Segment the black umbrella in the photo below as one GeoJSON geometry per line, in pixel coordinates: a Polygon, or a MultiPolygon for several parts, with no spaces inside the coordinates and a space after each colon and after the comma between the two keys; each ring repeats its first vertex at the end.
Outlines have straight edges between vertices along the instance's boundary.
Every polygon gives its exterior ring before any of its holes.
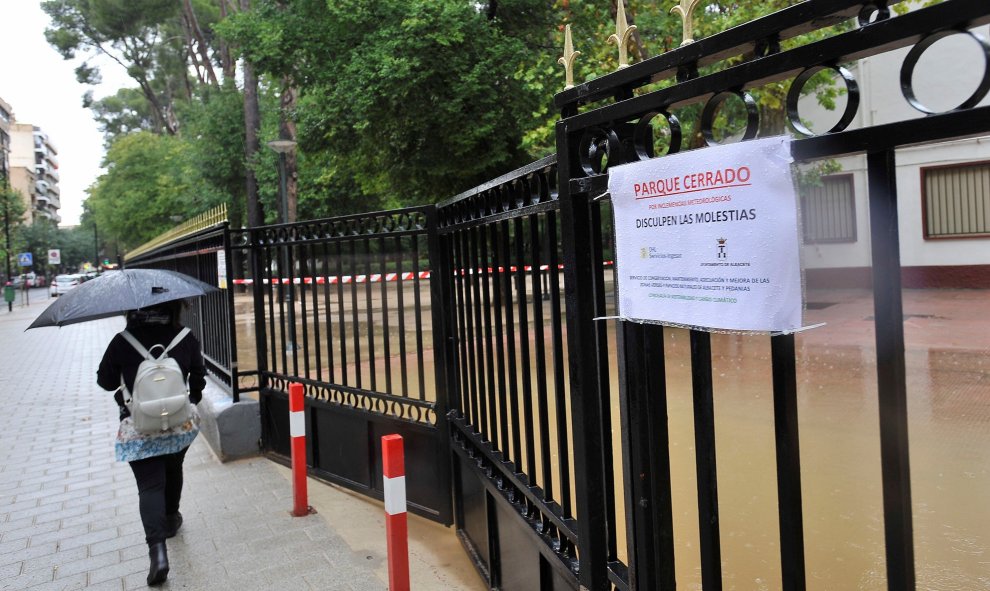
{"type": "Polygon", "coordinates": [[[201,296],[219,289],[187,275],[172,271],[156,269],[124,269],[126,270],[108,272],[62,295],[33,321],[28,329],[47,326],[60,326],[118,315],[129,310],[139,309],[174,300],[201,296]]]}

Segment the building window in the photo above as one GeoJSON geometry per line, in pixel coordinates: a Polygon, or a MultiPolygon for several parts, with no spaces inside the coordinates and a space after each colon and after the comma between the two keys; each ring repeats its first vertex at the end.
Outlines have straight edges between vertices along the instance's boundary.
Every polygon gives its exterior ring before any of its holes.
{"type": "Polygon", "coordinates": [[[990,236],[990,162],[983,162],[931,168],[921,168],[924,228],[924,238],[951,238],[990,236]]]}
{"type": "Polygon", "coordinates": [[[821,177],[821,185],[805,187],[802,192],[802,210],[804,242],[809,243],[842,243],[855,242],[857,238],[855,204],[852,174],[821,177]]]}

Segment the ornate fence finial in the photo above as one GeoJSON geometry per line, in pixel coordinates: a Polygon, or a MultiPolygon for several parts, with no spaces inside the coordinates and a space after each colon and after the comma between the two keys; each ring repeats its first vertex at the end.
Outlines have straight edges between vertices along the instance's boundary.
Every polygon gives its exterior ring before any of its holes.
{"type": "Polygon", "coordinates": [[[574,51],[571,34],[571,26],[569,23],[565,28],[564,55],[558,59],[558,63],[562,64],[565,68],[565,90],[574,87],[573,78],[573,67],[575,59],[580,55],[580,51],[574,51]]]}
{"type": "Polygon", "coordinates": [[[608,43],[614,43],[618,46],[619,52],[619,61],[618,70],[629,66],[628,62],[627,49],[630,36],[637,29],[636,25],[628,25],[624,10],[624,6],[625,0],[618,0],[617,5],[616,32],[607,39],[608,43]]]}
{"type": "Polygon", "coordinates": [[[669,13],[676,13],[680,15],[682,19],[682,40],[681,47],[694,42],[693,35],[693,12],[697,7],[701,0],[679,0],[679,5],[673,7],[669,13]]]}

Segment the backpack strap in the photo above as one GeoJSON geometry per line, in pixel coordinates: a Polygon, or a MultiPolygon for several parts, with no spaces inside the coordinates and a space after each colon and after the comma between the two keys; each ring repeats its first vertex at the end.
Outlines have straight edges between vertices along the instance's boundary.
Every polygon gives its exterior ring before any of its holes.
{"type": "Polygon", "coordinates": [[[167,355],[170,351],[182,341],[191,331],[188,327],[184,327],[173,339],[164,349],[163,356],[167,355]]]}
{"type": "Polygon", "coordinates": [[[131,334],[126,329],[119,334],[134,347],[143,358],[148,359],[154,359],[150,352],[131,334]]]}
{"type": "Polygon", "coordinates": [[[122,337],[126,340],[146,359],[152,360],[161,358],[165,356],[176,346],[191,332],[188,327],[184,327],[173,339],[166,347],[160,344],[153,345],[150,350],[144,347],[132,334],[125,330],[120,333],[122,337]],[[150,352],[157,347],[163,348],[162,353],[156,356],[150,352]]]}

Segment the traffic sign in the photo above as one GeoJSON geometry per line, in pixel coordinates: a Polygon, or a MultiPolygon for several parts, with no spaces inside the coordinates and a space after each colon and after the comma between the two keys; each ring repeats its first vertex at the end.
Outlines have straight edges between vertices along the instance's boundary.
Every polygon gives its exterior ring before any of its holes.
{"type": "Polygon", "coordinates": [[[28,267],[33,265],[33,258],[32,253],[28,252],[23,253],[18,253],[18,262],[19,266],[24,267],[28,267]]]}
{"type": "Polygon", "coordinates": [[[48,249],[48,265],[60,265],[60,249],[48,249]]]}

